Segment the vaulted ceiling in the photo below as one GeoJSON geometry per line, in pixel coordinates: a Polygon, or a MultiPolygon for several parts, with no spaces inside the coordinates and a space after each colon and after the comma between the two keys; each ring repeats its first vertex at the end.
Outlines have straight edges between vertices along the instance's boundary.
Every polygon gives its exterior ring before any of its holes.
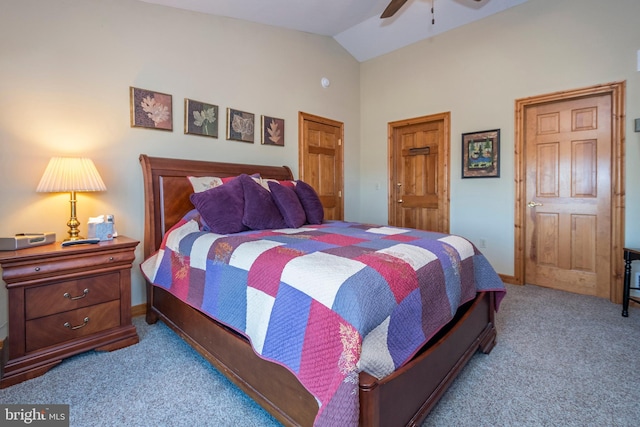
{"type": "Polygon", "coordinates": [[[409,0],[393,17],[384,19],[378,18],[391,0],[141,0],[151,3],[265,24],[317,34],[331,36],[359,61],[365,61],[462,25],[478,20],[522,3],[528,0],[409,0]]]}

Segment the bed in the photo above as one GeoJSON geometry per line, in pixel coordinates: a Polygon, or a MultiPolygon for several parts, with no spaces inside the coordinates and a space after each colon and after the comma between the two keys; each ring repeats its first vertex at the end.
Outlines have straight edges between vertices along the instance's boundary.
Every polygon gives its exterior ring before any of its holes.
{"type": "MultiPolygon", "coordinates": [[[[363,426],[388,426],[419,425],[442,396],[464,366],[477,351],[489,353],[497,342],[494,316],[504,290],[501,286],[492,285],[486,290],[476,292],[453,311],[451,321],[428,336],[428,341],[415,351],[411,351],[410,358],[380,379],[379,371],[376,376],[359,369],[346,374],[345,383],[353,382],[353,390],[349,389],[355,400],[355,424],[363,426]]],[[[317,397],[302,384],[305,380],[294,374],[295,369],[274,358],[259,355],[246,333],[233,326],[231,321],[212,318],[207,309],[179,298],[169,285],[162,287],[148,279],[146,321],[154,324],[159,318],[248,395],[286,426],[336,425],[335,418],[318,415],[341,410],[340,405],[317,397]]],[[[171,233],[193,226],[194,207],[190,199],[193,189],[188,177],[228,177],[257,174],[264,179],[283,181],[294,180],[288,167],[225,163],[141,156],[145,201],[145,223],[144,256],[146,260],[165,252],[171,233]]],[[[371,235],[372,225],[332,223],[299,230],[288,230],[285,237],[279,232],[265,231],[257,237],[289,242],[292,235],[326,241],[325,232],[342,227],[359,236],[371,235]]],[[[201,227],[181,234],[202,236],[201,227]]],[[[495,282],[496,273],[486,272],[495,282]]],[[[484,259],[477,251],[475,257],[484,259]]],[[[386,234],[389,229],[381,226],[386,234]]]]}

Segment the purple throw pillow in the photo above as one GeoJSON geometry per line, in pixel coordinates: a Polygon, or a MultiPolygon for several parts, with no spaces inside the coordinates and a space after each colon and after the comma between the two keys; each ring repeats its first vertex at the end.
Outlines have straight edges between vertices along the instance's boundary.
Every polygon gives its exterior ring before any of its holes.
{"type": "Polygon", "coordinates": [[[244,213],[242,219],[242,223],[251,229],[256,230],[286,228],[287,224],[275,203],[269,191],[254,181],[250,176],[242,174],[238,178],[242,184],[244,195],[244,213]]]}
{"type": "Polygon", "coordinates": [[[293,228],[298,228],[305,224],[306,220],[306,215],[304,210],[298,197],[293,189],[269,180],[268,185],[272,196],[288,227],[293,228]]]}
{"type": "Polygon", "coordinates": [[[202,192],[190,194],[190,199],[193,204],[200,214],[201,218],[211,231],[218,234],[230,234],[248,230],[242,221],[244,210],[244,199],[242,182],[238,179],[234,179],[220,186],[202,192]]]}
{"type": "Polygon", "coordinates": [[[315,190],[308,184],[302,181],[296,181],[295,192],[299,199],[304,209],[306,215],[307,223],[312,224],[322,224],[324,217],[324,212],[322,204],[315,190]]]}

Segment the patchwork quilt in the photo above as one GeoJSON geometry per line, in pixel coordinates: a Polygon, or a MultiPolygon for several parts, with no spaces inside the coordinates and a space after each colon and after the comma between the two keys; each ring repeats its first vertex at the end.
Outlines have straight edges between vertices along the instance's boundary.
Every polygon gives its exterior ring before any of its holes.
{"type": "Polygon", "coordinates": [[[380,379],[406,363],[443,326],[452,319],[459,306],[474,298],[478,291],[496,291],[498,303],[504,293],[503,283],[484,256],[468,241],[462,237],[418,230],[347,222],[331,222],[294,229],[257,230],[228,235],[220,235],[205,231],[196,211],[192,211],[166,233],[160,249],[140,266],[150,282],[167,290],[193,307],[244,334],[258,354],[289,369],[319,402],[320,407],[315,426],[354,426],[358,424],[358,372],[365,371],[380,379]]]}

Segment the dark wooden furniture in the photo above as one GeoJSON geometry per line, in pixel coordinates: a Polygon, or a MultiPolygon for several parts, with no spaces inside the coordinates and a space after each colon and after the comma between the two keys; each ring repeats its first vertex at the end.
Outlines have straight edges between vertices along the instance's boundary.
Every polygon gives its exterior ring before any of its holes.
{"type": "Polygon", "coordinates": [[[0,388],[4,388],[43,374],[67,357],[93,349],[107,351],[118,349],[138,342],[138,335],[131,321],[131,270],[135,249],[139,242],[121,235],[116,239],[95,244],[62,247],[60,242],[31,248],[0,253],[0,265],[8,293],[9,317],[9,330],[0,365],[0,388]]]}
{"type": "MultiPolygon", "coordinates": [[[[496,332],[494,324],[495,301],[492,293],[479,293],[477,297],[459,310],[454,320],[435,337],[408,363],[392,374],[380,380],[361,372],[359,381],[360,409],[360,426],[386,426],[419,425],[476,351],[490,352],[495,344],[496,332]]],[[[286,426],[311,426],[318,411],[316,400],[286,368],[259,358],[245,338],[179,300],[163,289],[147,284],[147,322],[152,323],[160,318],[240,388],[286,426]]],[[[148,157],[141,154],[140,159],[143,171],[145,200],[145,235],[144,250],[145,258],[153,254],[160,246],[163,234],[192,208],[188,195],[193,192],[186,176],[232,176],[242,173],[260,173],[263,178],[292,179],[291,171],[285,167],[249,165],[148,157]]]]}
{"type": "Polygon", "coordinates": [[[631,265],[632,261],[636,260],[640,260],[640,248],[627,248],[625,247],[623,251],[624,255],[625,264],[624,271],[624,280],[623,301],[622,316],[628,317],[628,313],[629,301],[633,301],[640,304],[640,300],[630,296],[630,290],[640,290],[640,287],[635,286],[631,287],[631,265]]]}

